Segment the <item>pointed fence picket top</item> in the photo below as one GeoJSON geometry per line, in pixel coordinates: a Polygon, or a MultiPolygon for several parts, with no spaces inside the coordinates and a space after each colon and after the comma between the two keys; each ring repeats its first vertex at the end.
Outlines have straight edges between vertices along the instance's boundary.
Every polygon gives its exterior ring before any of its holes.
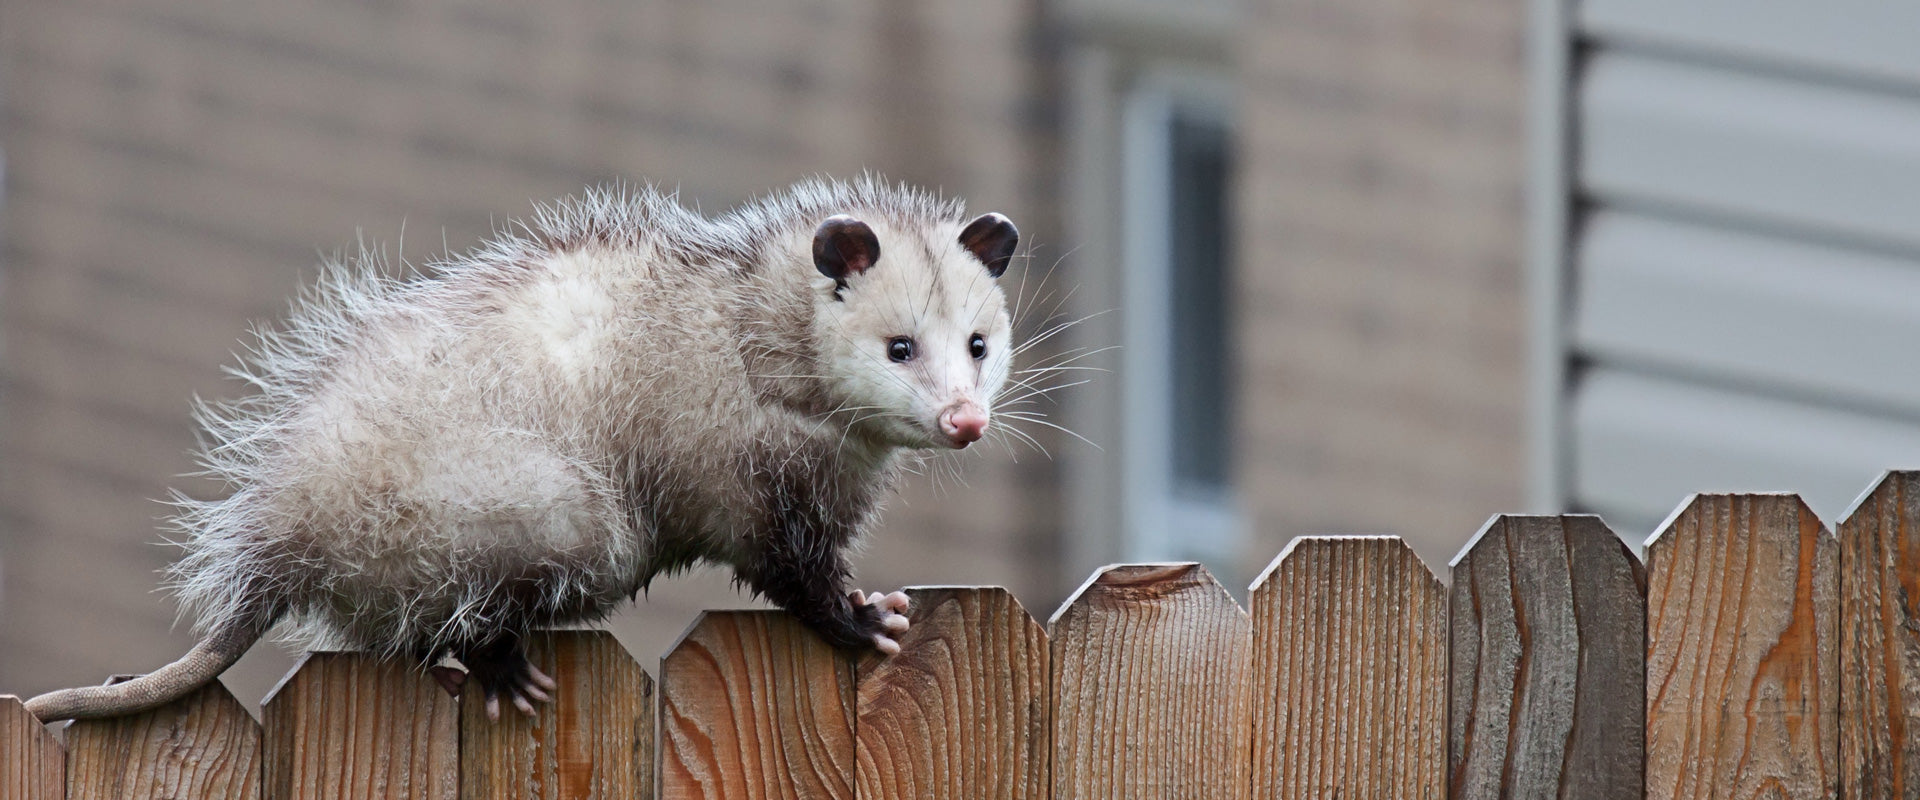
{"type": "Polygon", "coordinates": [[[304,800],[311,798],[454,800],[459,792],[459,704],[415,664],[358,653],[318,652],[307,654],[262,702],[264,771],[263,796],[269,800],[304,800]]]}
{"type": "Polygon", "coordinates": [[[1835,540],[1797,495],[1697,495],[1675,513],[1648,542],[1647,797],[1661,800],[1728,797],[1831,798],[1838,790],[1838,678],[1837,674],[1838,556],[1835,540]]]}
{"type": "Polygon", "coordinates": [[[186,696],[159,708],[125,717],[76,721],[66,727],[68,800],[129,800],[185,798],[212,800],[253,800],[261,796],[261,728],[240,702],[217,680],[186,696]]]}
{"type": "Polygon", "coordinates": [[[1904,798],[1920,796],[1920,632],[1915,626],[1920,623],[1920,472],[1891,472],[1863,496],[1839,527],[1841,603],[1840,642],[1840,757],[1842,796],[1853,798],[1904,798]]]}
{"type": "Polygon", "coordinates": [[[662,661],[660,676],[660,796],[666,800],[702,798],[805,800],[854,798],[855,666],[784,611],[707,611],[700,616],[662,661]]]}
{"type": "Polygon", "coordinates": [[[1249,797],[1251,775],[1248,742],[1251,734],[1247,682],[1251,658],[1251,621],[1213,577],[1197,563],[1112,565],[1095,573],[1056,614],[1050,624],[1054,694],[1053,798],[1150,797],[1171,800],[1238,800],[1249,797]]]}
{"type": "Polygon", "coordinates": [[[19,697],[11,695],[0,695],[0,797],[9,800],[58,800],[65,796],[64,769],[64,753],[59,743],[40,721],[27,711],[19,697]]]}
{"type": "Polygon", "coordinates": [[[527,659],[559,684],[549,703],[536,704],[536,715],[524,716],[503,699],[499,721],[487,718],[483,692],[475,688],[463,690],[461,709],[461,797],[465,800],[488,798],[542,800],[602,800],[652,797],[652,762],[654,731],[653,681],[616,639],[606,631],[541,631],[528,639],[527,659]]]}
{"type": "Polygon", "coordinates": [[[1597,516],[1495,516],[1463,549],[1452,564],[1450,673],[1449,798],[1556,797],[1570,800],[1641,797],[1644,790],[1646,582],[1642,565],[1597,516]]]}
{"type": "Polygon", "coordinates": [[[1050,740],[1049,653],[1045,633],[1007,589],[996,587],[922,587],[910,589],[912,628],[900,639],[900,654],[863,660],[858,690],[858,753],[856,787],[861,800],[889,798],[1046,798],[1050,740]]]}
{"type": "Polygon", "coordinates": [[[1305,537],[1294,539],[1253,584],[1251,595],[1253,635],[1251,694],[1253,725],[1253,797],[1257,800],[1316,800],[1329,797],[1439,800],[1445,793],[1446,592],[1441,584],[1408,546],[1397,537],[1305,537]]]}

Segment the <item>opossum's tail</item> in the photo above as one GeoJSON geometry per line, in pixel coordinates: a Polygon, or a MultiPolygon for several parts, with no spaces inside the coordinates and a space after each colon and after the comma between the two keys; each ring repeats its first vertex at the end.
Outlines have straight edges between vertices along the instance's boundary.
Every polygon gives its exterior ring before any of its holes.
{"type": "Polygon", "coordinates": [[[221,624],[181,658],[153,672],[111,685],[60,690],[34,697],[25,704],[26,709],[43,723],[64,720],[115,716],[140,712],[166,704],[203,686],[230,667],[271,628],[280,615],[279,608],[267,613],[232,617],[221,624]]]}

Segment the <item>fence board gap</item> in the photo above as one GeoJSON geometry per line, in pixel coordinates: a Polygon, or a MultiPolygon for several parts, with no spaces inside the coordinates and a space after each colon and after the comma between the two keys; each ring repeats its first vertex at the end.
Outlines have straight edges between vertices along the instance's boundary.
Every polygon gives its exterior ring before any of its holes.
{"type": "Polygon", "coordinates": [[[1660,799],[1753,797],[1830,798],[1838,791],[1837,545],[1818,518],[1794,495],[1696,495],[1648,542],[1647,797],[1660,799]]]}
{"type": "Polygon", "coordinates": [[[1253,797],[1257,800],[1317,800],[1324,798],[1438,800],[1445,792],[1446,591],[1439,581],[1398,537],[1302,537],[1292,541],[1251,587],[1253,653],[1251,688],[1253,723],[1253,797]]]}
{"type": "Polygon", "coordinates": [[[1171,800],[1234,800],[1250,796],[1250,720],[1247,683],[1251,657],[1251,622],[1230,596],[1198,563],[1117,565],[1096,572],[1055,615],[1050,624],[1054,693],[1053,797],[1057,800],[1102,797],[1150,797],[1171,800]]]}
{"type": "Polygon", "coordinates": [[[461,797],[470,800],[481,798],[537,798],[541,800],[573,800],[652,797],[653,726],[653,681],[611,634],[604,631],[549,631],[535,634],[528,643],[528,660],[559,683],[551,703],[536,705],[536,715],[528,718],[504,702],[499,721],[488,720],[481,690],[464,691],[461,706],[461,797]]]}
{"type": "Polygon", "coordinates": [[[172,703],[143,713],[114,718],[75,721],[65,729],[68,758],[68,800],[124,800],[186,798],[249,800],[261,796],[261,727],[218,680],[172,703]]]}
{"type": "Polygon", "coordinates": [[[1855,507],[1839,527],[1841,604],[1840,661],[1840,739],[1842,796],[1856,798],[1906,798],[1920,795],[1920,472],[1889,472],[1855,507]]]}
{"type": "Polygon", "coordinates": [[[831,798],[851,800],[854,795],[855,665],[782,611],[709,611],[702,614],[662,661],[660,676],[660,797],[670,800],[701,798],[808,800],[831,798]]]}
{"type": "Polygon", "coordinates": [[[1596,516],[1498,516],[1488,522],[1452,564],[1449,757],[1451,798],[1554,797],[1570,800],[1641,797],[1644,790],[1646,578],[1639,560],[1596,516]]]}
{"type": "Polygon", "coordinates": [[[901,653],[890,657],[871,655],[862,661],[857,696],[857,794],[863,800],[902,798],[1047,798],[1047,765],[1050,757],[1049,656],[1045,632],[1006,589],[995,587],[919,587],[910,589],[912,628],[900,639],[901,653]]]}
{"type": "Polygon", "coordinates": [[[415,664],[358,653],[317,652],[307,654],[262,703],[265,796],[271,800],[319,798],[407,798],[411,800],[454,800],[459,791],[458,703],[415,664]]]}
{"type": "Polygon", "coordinates": [[[64,772],[65,768],[64,753],[55,736],[36,718],[25,710],[22,699],[13,695],[0,695],[0,798],[24,800],[58,800],[65,796],[64,772]]]}

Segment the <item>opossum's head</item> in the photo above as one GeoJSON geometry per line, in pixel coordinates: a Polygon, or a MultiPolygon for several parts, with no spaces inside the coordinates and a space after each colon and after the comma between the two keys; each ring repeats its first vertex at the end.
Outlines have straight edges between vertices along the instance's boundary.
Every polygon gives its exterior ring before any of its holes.
{"type": "Polygon", "coordinates": [[[892,445],[917,448],[963,448],[984,436],[991,419],[992,401],[1006,383],[1012,359],[1011,325],[1004,294],[996,283],[1018,246],[1019,232],[1005,216],[990,213],[969,221],[906,226],[877,217],[870,222],[841,214],[828,218],[815,231],[812,248],[815,267],[826,280],[817,282],[815,325],[823,367],[859,428],[892,445]]]}

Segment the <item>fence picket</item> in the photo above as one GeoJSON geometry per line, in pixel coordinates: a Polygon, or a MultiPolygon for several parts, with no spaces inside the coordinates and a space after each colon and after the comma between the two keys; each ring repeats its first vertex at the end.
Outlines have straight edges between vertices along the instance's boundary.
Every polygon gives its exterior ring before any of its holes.
{"type": "Polygon", "coordinates": [[[854,665],[785,613],[770,611],[708,611],[701,616],[662,661],[660,679],[660,796],[668,800],[703,798],[807,800],[854,797],[854,746],[855,684],[854,665]]]}
{"type": "Polygon", "coordinates": [[[267,800],[302,800],[322,798],[454,800],[459,792],[458,704],[431,678],[411,664],[358,653],[320,652],[307,654],[263,701],[264,793],[267,800]]]}
{"type": "Polygon", "coordinates": [[[216,681],[166,706],[130,716],[72,722],[66,732],[68,759],[68,800],[126,800],[178,798],[252,800],[261,796],[261,727],[220,682],[216,681]]]}
{"type": "Polygon", "coordinates": [[[1254,583],[1251,593],[1253,636],[1252,698],[1254,742],[1252,770],[1254,800],[1317,800],[1324,798],[1439,800],[1445,790],[1446,591],[1405,542],[1393,537],[1304,537],[1293,540],[1254,583]]]}
{"type": "Polygon", "coordinates": [[[1913,627],[1920,618],[1920,472],[1890,472],[1863,498],[1839,527],[1841,603],[1840,662],[1840,739],[1842,796],[1853,798],[1909,798],[1920,794],[1920,672],[1920,633],[1913,627]]]}
{"type": "Polygon", "coordinates": [[[461,797],[467,800],[486,798],[537,798],[541,800],[575,800],[653,797],[652,764],[654,729],[652,680],[611,634],[604,631],[551,631],[535,634],[528,643],[528,660],[559,683],[551,703],[537,706],[537,714],[529,718],[506,705],[498,721],[488,720],[481,691],[464,692],[461,713],[461,797]]]}
{"type": "Polygon", "coordinates": [[[64,753],[59,743],[40,721],[27,712],[21,699],[13,695],[0,695],[0,798],[11,800],[59,800],[65,797],[64,769],[64,753]]]}
{"type": "Polygon", "coordinates": [[[1250,617],[1199,564],[1127,564],[1097,570],[1043,628],[1001,587],[913,588],[913,626],[895,657],[840,655],[783,611],[705,612],[662,661],[658,686],[606,632],[544,632],[529,643],[529,658],[562,684],[537,717],[486,721],[478,696],[459,703],[414,665],[352,653],[310,653],[266,698],[258,725],[218,682],[166,707],[121,718],[72,723],[62,744],[12,696],[0,695],[0,798],[30,800],[106,798],[744,798],[1152,798],[1226,800],[1545,797],[1686,800],[1920,796],[1920,547],[1920,471],[1887,473],[1832,535],[1796,495],[1696,495],[1648,541],[1645,568],[1596,516],[1497,516],[1461,551],[1446,589],[1402,541],[1388,536],[1295,539],[1252,586],[1250,617]]]}
{"type": "Polygon", "coordinates": [[[1646,584],[1644,570],[1632,553],[1596,516],[1497,516],[1484,527],[1454,561],[1451,603],[1450,798],[1555,797],[1571,800],[1640,799],[1644,790],[1646,584]]]}
{"type": "Polygon", "coordinates": [[[1247,680],[1251,657],[1251,620],[1204,568],[1196,564],[1137,564],[1112,566],[1098,572],[1056,613],[1050,625],[1054,690],[1054,800],[1114,797],[1151,797],[1169,800],[1234,800],[1250,796],[1250,722],[1247,680]]]}
{"type": "Polygon", "coordinates": [[[1796,495],[1699,495],[1691,499],[1648,543],[1647,797],[1661,800],[1728,797],[1831,798],[1838,792],[1837,547],[1820,521],[1796,495]]]}
{"type": "Polygon", "coordinates": [[[1049,655],[1045,633],[1010,593],[999,587],[925,587],[910,589],[912,628],[902,637],[900,655],[865,659],[858,688],[856,793],[863,800],[887,798],[1046,798],[1050,741],[1048,677],[1049,655]]]}

